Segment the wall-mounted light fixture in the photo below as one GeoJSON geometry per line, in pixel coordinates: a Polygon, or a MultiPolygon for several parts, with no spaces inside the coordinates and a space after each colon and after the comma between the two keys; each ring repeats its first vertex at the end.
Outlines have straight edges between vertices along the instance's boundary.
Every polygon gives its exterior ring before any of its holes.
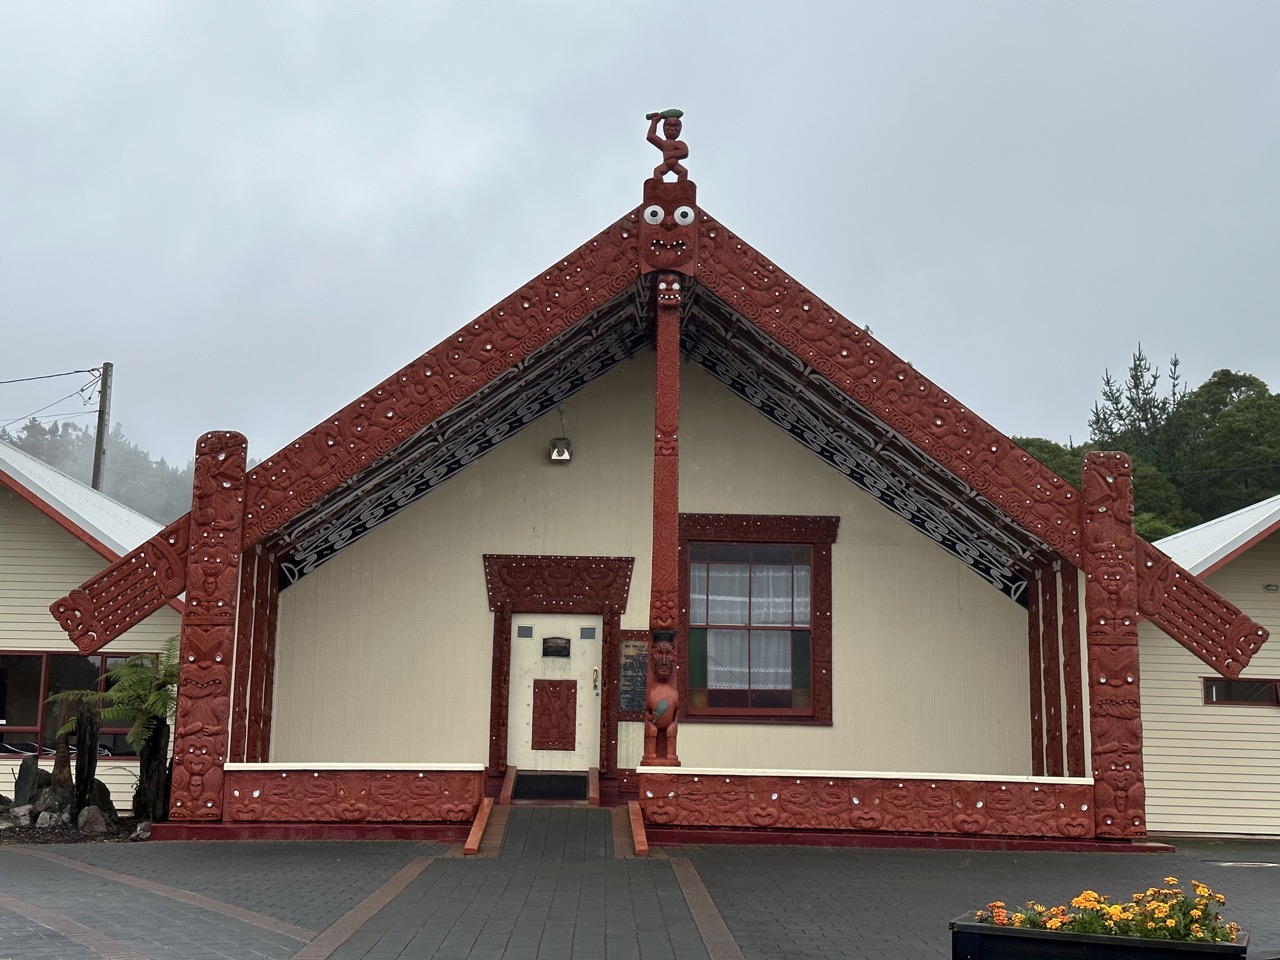
{"type": "Polygon", "coordinates": [[[1280,592],[1280,584],[1272,583],[1268,583],[1263,586],[1264,591],[1271,592],[1280,592]]]}
{"type": "Polygon", "coordinates": [[[549,458],[552,463],[567,463],[571,461],[572,455],[572,449],[570,440],[562,434],[566,433],[563,406],[558,404],[556,409],[559,417],[561,429],[561,436],[554,438],[550,441],[549,458]]]}
{"type": "Polygon", "coordinates": [[[570,461],[572,454],[571,443],[569,439],[562,437],[557,437],[550,441],[549,455],[551,463],[566,463],[570,461]]]}

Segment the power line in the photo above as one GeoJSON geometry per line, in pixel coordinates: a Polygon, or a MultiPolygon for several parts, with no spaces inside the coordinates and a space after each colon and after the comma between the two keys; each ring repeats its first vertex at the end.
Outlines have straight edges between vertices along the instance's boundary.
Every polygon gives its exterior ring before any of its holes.
{"type": "Polygon", "coordinates": [[[57,412],[38,416],[29,415],[21,419],[28,421],[33,419],[39,421],[54,421],[93,415],[97,413],[97,407],[91,409],[76,411],[57,412]]]}
{"type": "MultiPolygon", "coordinates": [[[[11,425],[31,418],[56,405],[76,396],[81,396],[86,406],[91,400],[84,396],[86,390],[91,390],[99,381],[99,377],[77,390],[42,407],[27,414],[0,424],[0,429],[5,429],[11,425]]],[[[79,371],[81,373],[91,372],[95,371],[79,371]]]]}
{"type": "Polygon", "coordinates": [[[91,369],[69,371],[61,373],[0,381],[0,385],[5,385],[51,379],[85,373],[100,374],[100,368],[89,368],[91,369]]]}

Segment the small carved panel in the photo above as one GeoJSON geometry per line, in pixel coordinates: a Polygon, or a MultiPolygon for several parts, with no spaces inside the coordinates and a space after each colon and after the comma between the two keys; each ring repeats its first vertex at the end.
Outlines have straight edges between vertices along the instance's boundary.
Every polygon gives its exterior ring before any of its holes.
{"type": "Polygon", "coordinates": [[[535,679],[533,690],[532,717],[532,748],[536,750],[550,750],[573,751],[576,747],[576,727],[577,681],[535,679]]]}

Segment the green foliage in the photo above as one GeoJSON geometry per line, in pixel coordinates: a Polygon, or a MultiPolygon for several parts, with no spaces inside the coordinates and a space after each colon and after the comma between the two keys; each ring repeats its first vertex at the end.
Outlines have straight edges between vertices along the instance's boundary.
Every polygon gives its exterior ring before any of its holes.
{"type": "MultiPolygon", "coordinates": [[[[108,439],[104,473],[103,493],[161,523],[169,523],[190,509],[193,467],[192,461],[182,468],[171,466],[163,459],[153,461],[148,453],[127,439],[120,425],[116,423],[108,439]]],[[[46,427],[33,417],[14,434],[0,429],[0,439],[87,484],[91,479],[95,441],[94,431],[73,424],[53,422],[46,427]]]]}
{"type": "MultiPolygon", "coordinates": [[[[69,705],[100,704],[99,712],[102,723],[108,726],[129,726],[125,740],[138,752],[159,723],[166,723],[176,706],[176,692],[179,670],[178,637],[172,636],[166,642],[160,655],[144,654],[134,656],[107,670],[107,691],[87,690],[65,691],[51,696],[48,702],[69,705]]],[[[58,736],[74,731],[75,723],[74,715],[58,729],[58,736]]]]}

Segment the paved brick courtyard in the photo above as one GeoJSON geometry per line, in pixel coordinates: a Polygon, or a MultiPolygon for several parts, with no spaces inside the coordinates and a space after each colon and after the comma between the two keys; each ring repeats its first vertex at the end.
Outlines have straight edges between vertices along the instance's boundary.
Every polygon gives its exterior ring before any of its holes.
{"type": "Polygon", "coordinates": [[[515,807],[500,836],[477,857],[463,857],[457,845],[407,842],[208,842],[0,847],[0,960],[329,960],[504,958],[574,960],[754,960],[826,958],[928,958],[949,956],[947,920],[992,899],[1065,901],[1087,886],[1122,897],[1170,875],[1202,881],[1228,894],[1228,914],[1251,932],[1250,958],[1280,958],[1280,844],[1242,841],[1181,841],[1172,854],[1031,853],[740,846],[670,846],[638,860],[620,839],[615,811],[580,807],[515,807]]]}

